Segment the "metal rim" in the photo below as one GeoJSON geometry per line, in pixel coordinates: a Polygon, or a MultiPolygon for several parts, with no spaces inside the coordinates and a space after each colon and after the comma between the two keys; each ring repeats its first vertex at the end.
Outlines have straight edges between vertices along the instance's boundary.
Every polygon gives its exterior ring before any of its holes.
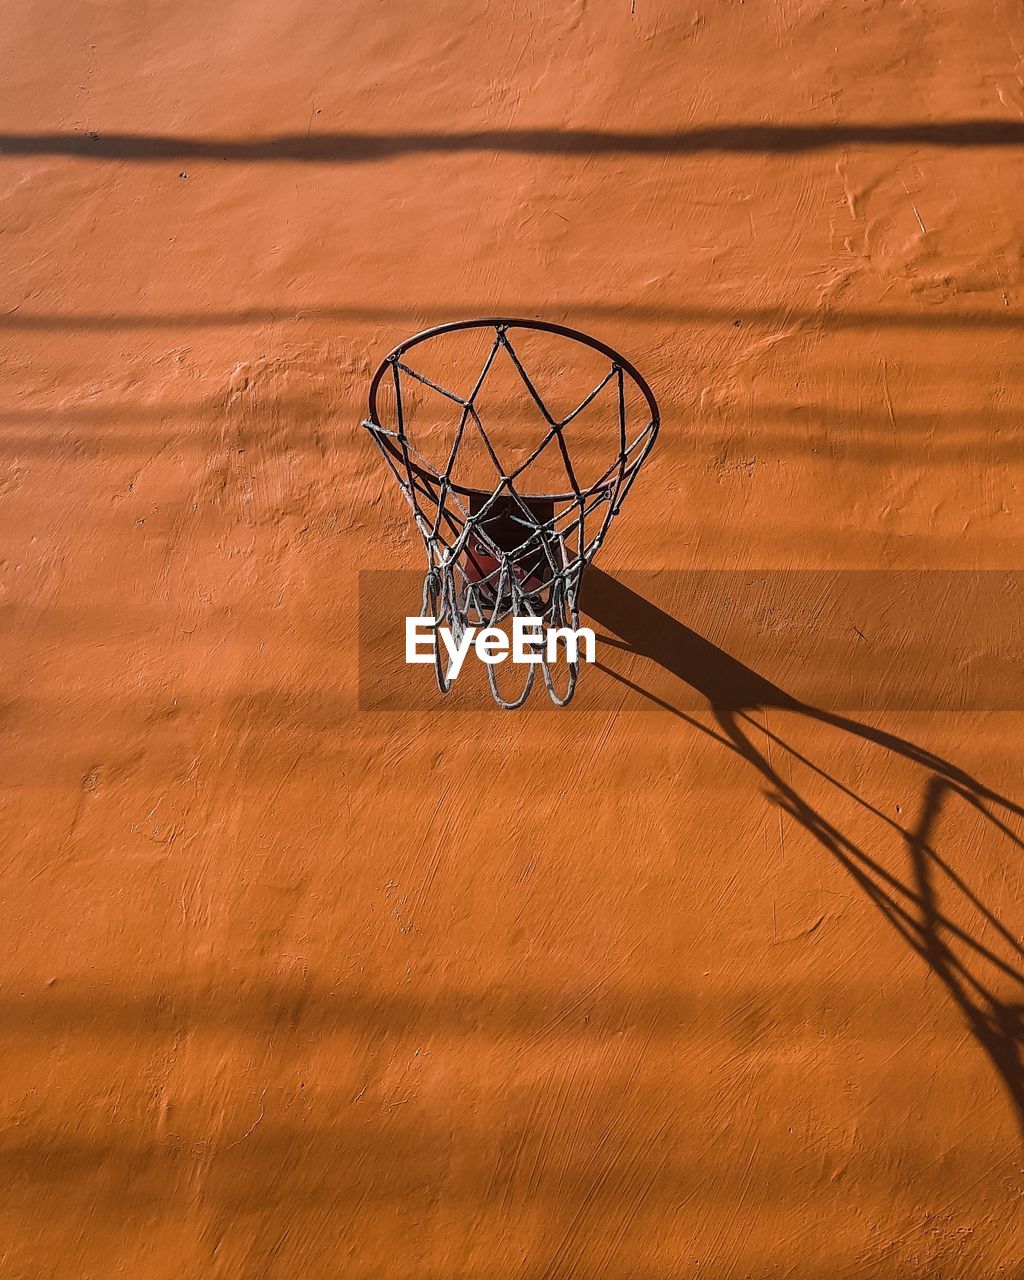
{"type": "MultiPolygon", "coordinates": [[[[450,332],[484,327],[535,330],[554,334],[579,343],[599,352],[631,379],[645,398],[651,415],[648,441],[627,469],[632,471],[643,462],[654,443],[660,429],[660,412],[652,390],[646,380],[631,362],[610,346],[586,333],[555,322],[511,317],[483,317],[449,322],[420,331],[393,348],[380,363],[371,381],[368,396],[369,419],[365,426],[383,433],[384,429],[377,417],[377,390],[392,364],[412,348],[428,340],[450,332]]],[[[381,434],[375,438],[392,455],[422,478],[435,483],[442,482],[440,474],[425,468],[407,458],[395,444],[391,436],[381,434]]],[[[569,494],[530,494],[521,496],[556,501],[572,501],[577,495],[569,494]]],[[[448,489],[467,496],[487,491],[472,489],[449,482],[448,489]]],[[[582,496],[589,496],[609,486],[598,484],[582,492],[582,496]]]]}

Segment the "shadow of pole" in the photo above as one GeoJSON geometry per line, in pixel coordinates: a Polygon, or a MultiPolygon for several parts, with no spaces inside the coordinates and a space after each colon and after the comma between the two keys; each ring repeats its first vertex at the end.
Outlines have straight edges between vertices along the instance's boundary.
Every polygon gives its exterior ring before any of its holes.
{"type": "Polygon", "coordinates": [[[1002,1083],[1024,1137],[1024,1001],[1006,999],[973,971],[983,965],[1024,993],[1024,948],[935,847],[935,828],[945,801],[957,795],[1020,850],[1024,844],[997,812],[1024,818],[1024,807],[980,783],[958,766],[905,739],[796,699],[609,575],[591,567],[586,579],[582,605],[588,616],[619,639],[617,646],[650,659],[705,697],[718,727],[712,730],[604,665],[607,674],[700,730],[744,759],[768,786],[767,795],[800,825],[839,863],[898,934],[921,957],[955,1003],[975,1041],[983,1048],[1002,1083]],[[914,823],[903,826],[806,757],[768,727],[766,712],[775,709],[792,713],[873,744],[928,771],[918,817],[914,823]],[[823,814],[773,762],[773,753],[785,753],[885,824],[906,850],[910,873],[901,879],[823,814]],[[1008,962],[940,907],[940,880],[976,912],[1013,958],[1008,962]],[[755,735],[763,736],[770,749],[760,750],[755,735]]]}
{"type": "Polygon", "coordinates": [[[374,133],[350,131],[283,134],[236,138],[90,130],[0,134],[0,156],[56,155],[95,160],[113,159],[140,162],[178,161],[359,163],[413,154],[512,153],[532,155],[687,155],[707,153],[788,154],[822,151],[849,146],[928,146],[944,148],[1016,148],[1024,146],[1024,122],[995,117],[939,121],[816,123],[723,123],[678,130],[634,132],[594,129],[541,129],[374,133]]]}

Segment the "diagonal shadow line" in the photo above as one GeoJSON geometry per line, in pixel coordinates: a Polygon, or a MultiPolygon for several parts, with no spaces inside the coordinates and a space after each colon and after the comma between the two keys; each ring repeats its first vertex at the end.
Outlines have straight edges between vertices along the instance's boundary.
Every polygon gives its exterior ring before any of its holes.
{"type": "Polygon", "coordinates": [[[977,118],[952,121],[746,124],[736,123],[667,131],[629,132],[589,129],[537,129],[407,133],[336,132],[309,134],[281,134],[243,139],[213,138],[119,132],[0,133],[0,155],[57,155],[96,160],[122,159],[137,162],[204,160],[239,162],[279,162],[354,163],[420,153],[452,154],[490,152],[541,155],[681,155],[707,153],[783,154],[819,151],[856,144],[864,146],[911,145],[951,148],[1003,148],[1024,146],[1024,122],[989,118],[977,118]]]}
{"type": "MultiPolygon", "coordinates": [[[[1024,807],[986,786],[958,766],[905,739],[798,700],[599,569],[588,569],[582,607],[591,619],[620,638],[623,646],[652,660],[706,696],[719,733],[695,725],[747,761],[768,787],[767,795],[807,831],[849,875],[892,928],[926,964],[945,989],[1001,1081],[1024,1137],[1024,999],[1007,999],[971,971],[970,962],[954,952],[954,944],[963,946],[976,963],[985,963],[1024,989],[1024,970],[1014,932],[966,884],[962,876],[934,848],[934,833],[942,804],[949,795],[959,795],[1020,849],[1023,843],[987,806],[997,806],[1017,817],[1024,817],[1024,807]],[[864,847],[823,814],[774,763],[772,751],[758,749],[753,732],[763,732],[779,754],[788,753],[874,814],[877,808],[819,768],[767,727],[767,710],[783,710],[835,728],[928,769],[921,812],[915,826],[896,827],[910,860],[910,880],[905,884],[864,847]],[[1005,961],[942,909],[935,883],[940,875],[1003,937],[1012,941],[1013,961],[1005,961]],[[756,722],[753,712],[765,713],[765,725],[756,722]]],[[[674,714],[683,714],[633,682],[622,681],[674,714]]]]}
{"type": "Polygon", "coordinates": [[[967,328],[1014,330],[1024,326],[1023,316],[1003,310],[953,311],[926,305],[915,311],[886,311],[803,309],[784,307],[738,308],[594,302],[540,303],[477,301],[460,304],[389,306],[333,306],[255,307],[203,312],[115,313],[76,313],[26,312],[17,307],[0,315],[0,329],[77,332],[81,330],[116,331],[125,329],[204,328],[274,324],[327,323],[397,323],[403,321],[442,322],[473,315],[514,314],[533,319],[563,320],[567,318],[620,319],[635,322],[787,326],[804,323],[825,332],[865,328],[954,329],[967,328]]]}

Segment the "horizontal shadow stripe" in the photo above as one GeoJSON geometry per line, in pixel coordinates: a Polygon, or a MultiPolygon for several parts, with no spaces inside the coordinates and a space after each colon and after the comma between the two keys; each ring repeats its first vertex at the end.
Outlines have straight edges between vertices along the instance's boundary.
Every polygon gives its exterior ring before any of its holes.
{"type": "Polygon", "coordinates": [[[1024,122],[992,119],[969,119],[943,122],[816,124],[723,124],[689,129],[639,133],[578,129],[485,130],[447,133],[358,133],[280,134],[241,140],[130,133],[0,133],[0,155],[59,155],[90,159],[121,159],[139,162],[193,160],[267,162],[296,160],[323,163],[351,163],[421,153],[458,153],[499,152],[544,155],[680,155],[717,152],[728,153],[779,154],[825,150],[848,145],[918,145],[953,148],[1014,147],[1024,145],[1024,122]]]}
{"type": "Polygon", "coordinates": [[[246,985],[191,983],[174,974],[164,975],[152,993],[124,983],[114,974],[101,984],[72,979],[44,989],[30,980],[8,982],[0,994],[0,1029],[5,1037],[43,1038],[70,1034],[109,1037],[172,1036],[183,1026],[198,1034],[266,1037],[280,1031],[296,1042],[332,1037],[401,1037],[431,1034],[505,1044],[510,1053],[519,1054],[541,1042],[591,1040],[626,1034],[674,1041],[720,1042],[730,1051],[738,1044],[749,1044],[770,1029],[794,1034],[845,1024],[846,1014],[832,1013],[827,1001],[835,999],[835,1009],[872,1004],[872,1021],[858,1030],[865,1040],[878,1041],[901,1035],[920,998],[911,988],[877,1002],[872,982],[853,972],[844,986],[835,977],[779,979],[765,992],[751,979],[710,986],[687,981],[621,987],[584,985],[567,978],[560,986],[542,982],[444,987],[413,991],[404,988],[300,985],[260,978],[246,985]]]}
{"type": "MultiPolygon", "coordinates": [[[[695,713],[742,693],[742,705],[811,706],[851,711],[1003,711],[1024,709],[1024,645],[1018,623],[1024,573],[1014,570],[617,570],[614,578],[595,567],[587,571],[581,603],[583,624],[596,627],[598,670],[584,669],[573,710],[613,710],[628,704],[630,689],[654,702],[695,713]]],[[[359,574],[359,706],[363,711],[410,711],[439,706],[439,696],[432,666],[405,664],[405,619],[421,609],[422,570],[363,570],[359,574]]],[[[490,709],[475,658],[445,701],[453,709],[490,709]]],[[[530,709],[549,710],[546,699],[535,698],[530,709]]]]}
{"type": "Polygon", "coordinates": [[[899,328],[924,329],[945,328],[1018,329],[1023,317],[1002,308],[992,311],[940,309],[932,304],[915,311],[811,310],[782,307],[744,308],[681,306],[670,303],[587,302],[547,303],[478,301],[440,305],[435,302],[398,307],[361,305],[256,307],[201,312],[125,313],[100,314],[8,311],[0,316],[0,329],[58,331],[154,329],[174,327],[205,328],[287,323],[432,323],[493,313],[562,321],[615,318],[636,322],[781,326],[809,323],[824,331],[856,329],[899,328]]]}

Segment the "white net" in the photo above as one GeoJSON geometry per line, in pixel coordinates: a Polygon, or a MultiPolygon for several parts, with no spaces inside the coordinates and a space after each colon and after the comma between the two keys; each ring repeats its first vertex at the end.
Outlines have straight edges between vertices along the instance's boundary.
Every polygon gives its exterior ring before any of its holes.
{"type": "MultiPolygon", "coordinates": [[[[516,617],[539,619],[544,628],[579,628],[579,592],[585,568],[593,560],[654,442],[659,426],[658,407],[646,382],[627,361],[596,340],[565,327],[538,321],[487,319],[442,326],[410,338],[387,357],[372,380],[367,427],[406,497],[428,554],[421,611],[460,642],[468,627],[494,627],[516,617]],[[481,329],[490,340],[473,351],[483,362],[471,375],[451,376],[458,391],[445,384],[430,358],[430,346],[470,333],[478,341],[481,329]],[[539,374],[528,371],[522,351],[539,333],[547,344],[539,363],[552,388],[541,395],[539,374]],[[564,399],[574,355],[577,361],[595,381],[568,405],[564,399]],[[510,445],[508,421],[529,418],[530,438],[524,442],[521,431],[510,445]],[[584,436],[578,425],[601,412],[596,450],[593,429],[584,436]],[[545,482],[543,493],[534,490],[539,475],[545,482]],[[588,466],[582,472],[576,451],[588,466]]],[[[574,696],[579,662],[567,659],[563,690],[559,691],[546,645],[539,646],[540,662],[527,666],[521,689],[511,697],[500,690],[494,664],[487,667],[492,694],[507,709],[522,706],[531,692],[539,668],[552,701],[563,706],[574,696]]],[[[435,633],[435,665],[439,688],[445,693],[452,682],[435,633]]]]}

